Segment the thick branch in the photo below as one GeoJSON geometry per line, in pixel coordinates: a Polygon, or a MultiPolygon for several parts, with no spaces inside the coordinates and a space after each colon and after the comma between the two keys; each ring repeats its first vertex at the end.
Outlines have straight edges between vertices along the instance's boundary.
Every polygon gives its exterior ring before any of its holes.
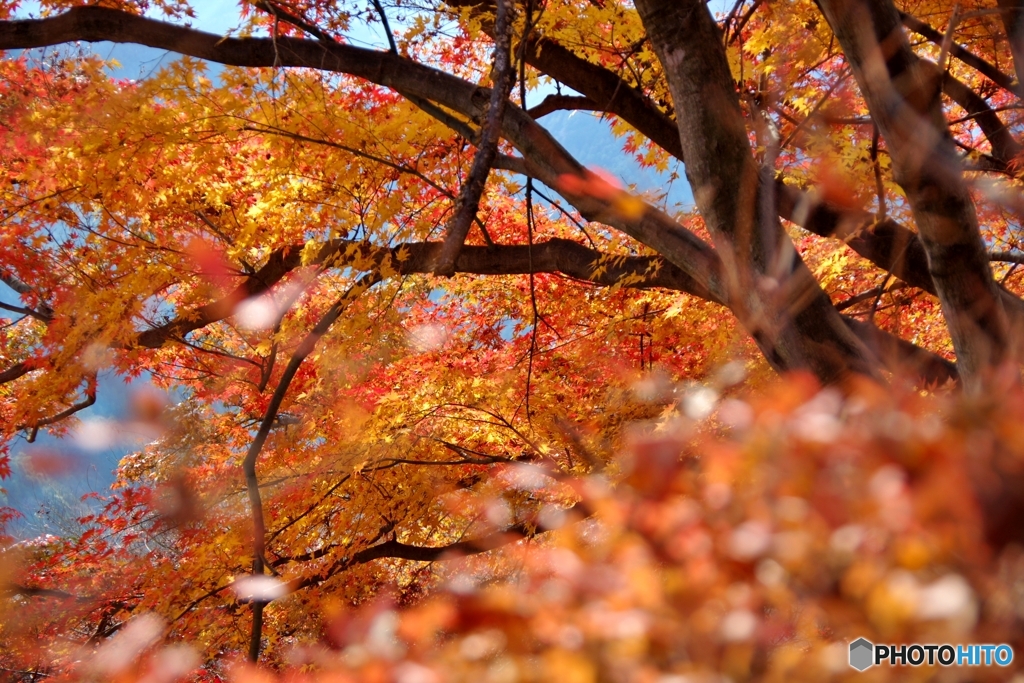
{"type": "Polygon", "coordinates": [[[0,309],[26,316],[32,317],[44,323],[48,323],[52,321],[52,315],[45,315],[31,308],[12,305],[0,302],[0,309]]]}
{"type": "Polygon", "coordinates": [[[457,557],[482,553],[531,537],[537,533],[537,528],[525,525],[517,525],[494,534],[473,539],[435,547],[415,546],[392,540],[366,548],[358,552],[351,558],[349,566],[362,564],[379,559],[402,559],[414,561],[430,562],[449,557],[453,558],[457,557]]]}
{"type": "Polygon", "coordinates": [[[989,257],[991,261],[1000,262],[1006,262],[1018,264],[1024,264],[1024,253],[1017,251],[994,251],[989,253],[989,257]]]}
{"type": "Polygon", "coordinates": [[[980,128],[991,145],[992,157],[1006,168],[1014,158],[1021,153],[1022,147],[996,113],[981,96],[965,84],[946,72],[942,80],[942,91],[970,115],[980,128]]]}
{"type": "Polygon", "coordinates": [[[0,271],[0,282],[2,282],[19,294],[23,295],[31,293],[33,291],[31,287],[13,275],[0,271]]]}
{"type": "MultiPolygon", "coordinates": [[[[0,25],[0,47],[32,47],[78,39],[134,42],[172,50],[213,61],[244,66],[300,66],[349,73],[395,89],[405,95],[434,101],[476,121],[484,114],[489,92],[455,77],[397,56],[343,45],[329,45],[296,39],[224,38],[98,7],[78,7],[51,19],[15,22],[0,25]]],[[[718,260],[711,249],[666,215],[649,206],[639,218],[623,218],[610,211],[606,202],[593,198],[562,193],[586,218],[602,220],[647,244],[688,273],[721,300],[726,300],[718,260]]],[[[580,165],[521,109],[508,105],[504,119],[504,134],[522,153],[532,175],[555,187],[560,174],[579,173],[580,165]]],[[[608,72],[594,66],[594,75],[604,80],[608,72]]],[[[541,49],[541,57],[558,50],[541,49]]]]}
{"type": "MultiPolygon", "coordinates": [[[[489,92],[452,76],[395,55],[341,45],[332,45],[290,38],[225,38],[109,9],[94,7],[79,7],[49,19],[0,23],[0,49],[37,47],[75,40],[108,40],[139,43],[221,63],[243,66],[298,66],[349,73],[395,89],[411,99],[432,100],[475,121],[483,115],[489,92]]],[[[722,279],[721,264],[712,250],[673,220],[649,206],[640,218],[626,219],[615,215],[598,199],[563,194],[586,218],[601,220],[620,229],[661,253],[719,302],[728,300],[722,279]]],[[[531,56],[552,61],[547,67],[568,67],[587,76],[577,79],[583,90],[566,78],[566,82],[598,102],[604,100],[615,105],[617,113],[668,150],[682,157],[680,141],[671,121],[649,103],[639,92],[628,88],[614,74],[595,65],[588,65],[557,45],[545,45],[531,56]],[[661,135],[652,135],[644,129],[642,111],[662,122],[661,135]]],[[[504,133],[522,153],[527,170],[546,183],[557,185],[558,174],[579,172],[580,165],[522,110],[509,104],[504,117],[504,133]]],[[[238,299],[266,290],[260,283],[248,281],[233,298],[204,307],[195,321],[175,321],[140,335],[139,346],[154,346],[228,315],[238,299]]],[[[29,370],[16,367],[0,373],[0,377],[21,375],[29,370]]]]}
{"type": "Polygon", "coordinates": [[[574,96],[554,94],[548,94],[541,103],[527,110],[528,114],[536,119],[540,118],[556,111],[565,110],[573,111],[576,110],[593,111],[602,109],[595,102],[588,97],[574,96]]]}
{"type": "MultiPolygon", "coordinates": [[[[190,317],[181,317],[140,333],[134,345],[145,348],[158,348],[169,339],[181,338],[190,332],[230,316],[237,304],[246,299],[264,293],[277,283],[288,273],[301,265],[301,246],[294,246],[274,251],[263,266],[226,297],[198,308],[190,312],[190,317]]],[[[333,247],[327,246],[318,256],[317,260],[321,263],[333,252],[333,247]]]]}
{"type": "Polygon", "coordinates": [[[917,377],[926,384],[943,384],[950,381],[959,381],[959,374],[956,365],[938,355],[882,330],[870,323],[847,316],[843,316],[844,321],[850,328],[885,364],[890,371],[900,376],[911,375],[917,377]]]}
{"type": "Polygon", "coordinates": [[[2,384],[13,381],[21,377],[30,372],[33,368],[29,367],[28,363],[22,361],[11,366],[0,372],[0,384],[2,384]]]}
{"type": "MultiPolygon", "coordinates": [[[[30,285],[24,282],[14,275],[0,271],[0,282],[6,285],[17,293],[22,296],[34,293],[35,291],[30,285]]],[[[52,310],[45,302],[40,299],[40,303],[37,310],[27,307],[22,309],[13,307],[4,307],[15,312],[21,312],[36,318],[45,323],[52,321],[52,310]]]]}
{"type": "MultiPolygon", "coordinates": [[[[292,38],[238,38],[222,37],[110,9],[80,6],[48,19],[0,22],[0,49],[32,48],[77,40],[131,42],[169,50],[223,64],[252,67],[303,67],[350,74],[390,88],[409,98],[436,102],[470,119],[481,120],[491,93],[459,78],[396,55],[344,45],[333,45],[292,38]]],[[[721,290],[721,283],[715,281],[717,260],[710,248],[667,215],[648,205],[641,217],[624,218],[609,211],[608,203],[591,197],[562,194],[588,220],[598,219],[629,234],[665,256],[711,290],[721,290]]],[[[522,153],[530,174],[551,186],[558,186],[559,175],[580,173],[583,167],[524,111],[508,103],[503,120],[503,134],[522,153]]]]}
{"type": "MultiPolygon", "coordinates": [[[[672,288],[720,303],[725,302],[678,268],[667,270],[659,268],[665,261],[656,257],[625,257],[607,254],[564,239],[554,239],[532,245],[532,258],[529,245],[465,246],[456,260],[454,272],[483,275],[511,275],[535,273],[561,273],[573,278],[608,286],[619,283],[627,276],[645,276],[636,286],[672,288]]],[[[236,290],[221,300],[208,304],[139,335],[137,346],[156,349],[166,342],[230,316],[239,301],[265,292],[300,265],[301,244],[273,251],[266,264],[236,290]]],[[[346,240],[334,240],[324,244],[308,265],[318,265],[330,262],[343,267],[347,262],[336,262],[337,257],[351,247],[357,247],[350,257],[354,260],[371,260],[378,265],[389,258],[392,266],[399,274],[430,273],[432,261],[443,246],[441,242],[418,242],[401,244],[388,248],[346,240]]]]}
{"type": "Polygon", "coordinates": [[[776,182],[776,203],[780,216],[799,225],[810,232],[825,237],[834,237],[845,241],[850,248],[882,269],[910,285],[934,294],[935,286],[928,270],[927,255],[917,234],[894,220],[887,218],[877,222],[873,214],[863,210],[855,210],[816,200],[808,193],[781,182],[776,182]]]}
{"type": "Polygon", "coordinates": [[[413,561],[431,562],[482,553],[532,537],[544,530],[534,524],[518,524],[504,530],[486,536],[441,546],[416,546],[391,540],[364,548],[353,555],[341,557],[327,569],[312,576],[293,581],[290,588],[294,591],[321,584],[333,576],[354,566],[382,559],[401,559],[413,561]]]}
{"type": "MultiPolygon", "coordinates": [[[[456,273],[485,275],[511,275],[535,273],[560,273],[576,279],[606,286],[622,283],[627,277],[634,287],[664,287],[690,293],[701,298],[725,304],[723,300],[681,269],[663,267],[664,261],[657,257],[624,257],[593,250],[568,240],[555,239],[533,245],[532,249],[527,245],[465,246],[456,260],[456,273]]],[[[128,347],[156,348],[232,315],[237,304],[249,297],[265,293],[301,264],[301,244],[275,250],[260,269],[224,298],[185,313],[161,325],[142,332],[128,347]]],[[[432,261],[440,250],[440,242],[423,242],[400,244],[390,249],[346,240],[335,240],[324,244],[308,265],[321,265],[336,258],[350,247],[359,247],[351,258],[364,261],[371,259],[378,264],[388,257],[392,267],[400,274],[430,273],[432,261]]],[[[0,384],[16,380],[32,370],[28,363],[20,362],[0,373],[0,384]]],[[[335,263],[339,266],[347,265],[346,261],[335,263]]]]}
{"type": "MultiPolygon", "coordinates": [[[[916,233],[889,219],[873,226],[874,216],[864,211],[842,209],[814,201],[810,195],[784,183],[780,177],[776,185],[777,195],[776,204],[781,217],[795,222],[814,234],[844,239],[853,250],[882,269],[912,285],[934,294],[935,288],[927,269],[927,257],[916,233]],[[800,203],[806,208],[802,211],[792,211],[800,203]]],[[[655,107],[642,92],[632,87],[613,72],[589,62],[547,38],[531,42],[525,56],[529,64],[545,74],[569,86],[595,103],[597,110],[614,114],[627,122],[653,142],[680,160],[684,160],[680,137],[673,118],[655,107]]],[[[1003,290],[1001,297],[1009,312],[1024,323],[1024,311],[1017,296],[1003,290]]],[[[449,4],[460,7],[479,7],[482,12],[493,11],[493,0],[449,0],[449,4]]],[[[980,66],[954,48],[954,54],[976,68],[980,66]]],[[[1024,28],[1024,11],[1013,16],[1019,16],[1024,28]]],[[[488,31],[488,24],[484,21],[483,29],[488,31]]]]}
{"type": "Polygon", "coordinates": [[[1013,59],[1014,66],[1017,79],[1015,91],[1019,97],[1024,96],[1024,0],[996,0],[998,5],[1013,59]]]}
{"type": "Polygon", "coordinates": [[[774,204],[774,177],[769,168],[759,168],[754,159],[732,73],[717,24],[702,0],[636,0],[637,10],[665,73],[676,110],[678,134],[686,162],[685,169],[697,205],[722,258],[728,265],[734,311],[776,370],[808,368],[826,382],[838,381],[851,372],[875,376],[877,358],[849,331],[783,231],[774,204]]]}
{"type": "MultiPolygon", "coordinates": [[[[958,44],[954,42],[950,46],[950,54],[979,72],[1004,89],[1015,93],[1013,79],[999,70],[996,66],[967,50],[958,44]]],[[[913,31],[923,36],[936,45],[942,45],[944,36],[925,22],[911,15],[900,12],[900,17],[904,26],[913,31]]]]}
{"type": "MultiPolygon", "coordinates": [[[[494,276],[553,273],[601,286],[619,285],[631,288],[662,288],[687,293],[702,299],[725,305],[726,301],[710,291],[681,269],[657,256],[629,256],[605,253],[565,239],[553,239],[532,245],[464,246],[456,262],[456,273],[494,276]]],[[[267,291],[300,265],[301,244],[274,251],[264,266],[234,292],[223,299],[183,314],[174,320],[140,334],[136,345],[155,348],[195,330],[229,317],[240,298],[239,291],[255,294],[267,291]]],[[[324,244],[308,265],[320,265],[328,262],[343,268],[350,260],[337,261],[338,256],[355,247],[350,256],[351,261],[381,265],[386,260],[399,275],[431,273],[431,264],[441,247],[441,242],[421,242],[400,244],[390,248],[343,240],[335,240],[324,244]]]]}
{"type": "Polygon", "coordinates": [[[896,180],[903,188],[914,215],[928,259],[928,265],[955,348],[959,366],[969,389],[979,390],[986,371],[1004,362],[1012,353],[1010,328],[997,286],[993,280],[974,207],[954,145],[943,115],[939,93],[942,77],[933,64],[916,58],[902,29],[899,15],[891,0],[821,0],[821,7],[850,63],[864,97],[890,152],[896,180]]]}
{"type": "Polygon", "coordinates": [[[8,595],[19,595],[27,597],[48,598],[53,598],[61,600],[73,600],[79,602],[89,602],[92,598],[82,598],[61,590],[38,587],[34,587],[15,584],[10,584],[0,589],[0,593],[8,595]]]}

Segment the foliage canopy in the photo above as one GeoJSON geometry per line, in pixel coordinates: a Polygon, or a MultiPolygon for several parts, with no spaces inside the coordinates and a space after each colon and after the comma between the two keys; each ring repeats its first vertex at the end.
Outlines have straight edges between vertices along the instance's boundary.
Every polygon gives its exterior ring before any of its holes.
{"type": "MultiPolygon", "coordinates": [[[[657,680],[658,674],[722,672],[737,680],[819,680],[844,674],[843,637],[1020,639],[1019,520],[1021,323],[1020,240],[1024,10],[1019,1],[740,0],[717,16],[700,0],[242,1],[239,30],[221,37],[190,26],[191,8],[178,0],[42,1],[42,18],[22,18],[11,0],[0,3],[0,280],[6,285],[0,341],[0,476],[8,476],[12,448],[42,475],[66,466],[60,451],[29,445],[42,430],[88,439],[101,425],[75,422],[97,401],[97,372],[142,377],[182,399],[169,407],[147,392],[134,397],[132,422],[153,440],[122,459],[114,487],[68,536],[5,542],[0,667],[26,681],[44,675],[218,679],[236,654],[276,667],[380,680],[494,679],[657,680]],[[562,110],[602,116],[621,140],[621,153],[673,180],[681,161],[696,205],[681,212],[578,163],[543,124],[562,110]],[[181,57],[142,81],[116,79],[85,51],[15,52],[82,41],[114,41],[170,50],[181,57]],[[155,648],[139,664],[133,657],[160,638],[188,644],[155,648]],[[381,29],[387,48],[357,46],[381,29]]],[[[237,680],[263,680],[257,669],[240,668],[237,680]]]]}

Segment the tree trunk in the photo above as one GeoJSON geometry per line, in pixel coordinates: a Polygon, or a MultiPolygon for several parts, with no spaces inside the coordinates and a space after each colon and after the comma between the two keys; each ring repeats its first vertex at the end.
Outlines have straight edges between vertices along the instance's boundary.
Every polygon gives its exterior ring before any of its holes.
{"type": "Polygon", "coordinates": [[[1020,0],[997,0],[1013,59],[1017,81],[1016,88],[1018,96],[1024,98],[1024,3],[1020,0]]]}
{"type": "Polygon", "coordinates": [[[993,279],[973,204],[941,107],[942,76],[933,63],[916,58],[902,29],[899,13],[890,0],[821,0],[821,7],[839,41],[892,158],[895,178],[904,190],[914,216],[927,257],[929,268],[954,345],[961,375],[967,391],[980,391],[991,369],[1011,357],[1011,333],[996,283],[993,279]]]}
{"type": "Polygon", "coordinates": [[[878,360],[850,331],[795,250],[781,226],[775,205],[774,168],[759,168],[751,151],[744,120],[719,30],[705,3],[699,0],[638,0],[635,4],[661,63],[672,94],[686,171],[698,207],[725,263],[733,311],[756,340],[770,362],[779,370],[806,368],[828,383],[840,380],[851,372],[878,376],[878,360]]]}

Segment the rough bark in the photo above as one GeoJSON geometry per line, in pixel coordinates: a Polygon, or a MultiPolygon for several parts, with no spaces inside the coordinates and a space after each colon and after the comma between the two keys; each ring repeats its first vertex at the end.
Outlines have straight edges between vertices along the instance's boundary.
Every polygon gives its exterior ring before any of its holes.
{"type": "MultiPolygon", "coordinates": [[[[776,183],[776,203],[780,216],[819,236],[844,239],[853,250],[876,265],[908,283],[934,293],[924,251],[916,233],[890,219],[870,230],[862,230],[875,220],[871,213],[817,203],[809,194],[778,179],[776,183]],[[803,203],[804,211],[794,211],[803,203]],[[856,239],[847,239],[856,232],[856,239]]],[[[675,120],[657,107],[641,92],[609,70],[587,61],[551,40],[541,38],[530,40],[524,58],[534,68],[583,94],[587,100],[566,102],[567,107],[591,108],[618,116],[660,147],[681,161],[686,161],[675,120]]],[[[479,7],[482,12],[494,7],[492,0],[449,0],[450,5],[462,7],[479,7]]],[[[543,101],[534,116],[539,116],[550,111],[543,101]]],[[[559,100],[552,100],[550,106],[559,105],[559,100]]],[[[482,28],[489,29],[485,20],[482,28]]]]}
{"type": "Polygon", "coordinates": [[[774,173],[757,167],[749,144],[744,120],[717,24],[703,1],[640,0],[635,4],[661,63],[673,98],[686,172],[698,207],[724,261],[734,297],[733,309],[772,363],[779,369],[809,368],[828,381],[835,381],[852,372],[874,375],[876,360],[871,352],[850,332],[783,232],[774,204],[774,173]]]}
{"type": "Polygon", "coordinates": [[[989,371],[1012,356],[1009,325],[981,238],[974,206],[962,174],[961,166],[943,116],[939,95],[942,78],[933,64],[916,58],[902,29],[900,15],[890,0],[822,0],[820,5],[854,71],[857,82],[892,157],[895,179],[902,187],[913,212],[946,322],[950,332],[966,388],[979,391],[989,371]]]}

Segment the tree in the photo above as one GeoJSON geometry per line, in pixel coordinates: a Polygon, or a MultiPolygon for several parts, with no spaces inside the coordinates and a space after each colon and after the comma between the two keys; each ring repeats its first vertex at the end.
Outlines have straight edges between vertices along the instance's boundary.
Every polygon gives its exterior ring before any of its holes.
{"type": "MultiPolygon", "coordinates": [[[[860,396],[881,413],[905,409],[877,397],[879,383],[960,384],[971,398],[1015,389],[1023,306],[1018,277],[1019,80],[1006,69],[1022,50],[1018,6],[847,0],[738,3],[718,19],[704,2],[454,0],[444,3],[245,2],[241,34],[217,37],[189,26],[187,4],[162,1],[81,6],[46,1],[43,19],[15,18],[13,3],[0,3],[0,50],[37,48],[83,41],[131,42],[176,52],[182,58],[140,83],[111,79],[94,56],[55,51],[45,64],[8,52],[3,69],[3,283],[20,297],[0,340],[4,448],[45,428],[61,435],[97,400],[97,374],[108,369],[184,393],[167,412],[140,395],[136,420],[160,438],[122,460],[116,490],[76,537],[46,539],[29,548],[8,593],[20,604],[40,607],[19,629],[11,669],[34,672],[28,638],[53,638],[52,661],[70,662],[81,642],[95,648],[140,614],[156,612],[197,643],[207,661],[245,646],[250,658],[280,663],[287,644],[330,629],[329,599],[369,604],[389,586],[431,624],[455,628],[419,598],[441,582],[445,570],[421,563],[457,555],[484,555],[475,571],[496,580],[514,571],[515,556],[485,552],[554,528],[551,517],[588,517],[603,506],[626,505],[632,528],[662,561],[679,561],[638,509],[579,483],[598,473],[620,479],[660,511],[666,492],[645,478],[666,448],[677,461],[683,436],[650,442],[628,435],[636,421],[658,420],[664,430],[707,417],[741,360],[760,384],[774,371],[810,373],[779,393],[787,410],[836,418],[832,407],[802,412],[814,382],[839,388],[821,401],[860,396]],[[600,113],[624,139],[623,152],[667,173],[672,160],[684,163],[696,207],[676,215],[578,163],[543,126],[543,118],[562,109],[600,113]],[[360,48],[346,36],[380,23],[389,49],[360,48]],[[711,382],[710,388],[672,389],[681,378],[711,382]],[[645,463],[628,476],[623,451],[645,463]],[[64,601],[58,619],[44,600],[64,601]],[[226,67],[211,77],[203,60],[226,67]]],[[[1021,509],[1010,478],[998,485],[979,475],[964,496],[983,505],[981,527],[997,550],[1016,538],[1005,525],[1021,509]]],[[[43,467],[60,454],[28,451],[43,467]]],[[[759,540],[756,524],[739,535],[759,540]]]]}

